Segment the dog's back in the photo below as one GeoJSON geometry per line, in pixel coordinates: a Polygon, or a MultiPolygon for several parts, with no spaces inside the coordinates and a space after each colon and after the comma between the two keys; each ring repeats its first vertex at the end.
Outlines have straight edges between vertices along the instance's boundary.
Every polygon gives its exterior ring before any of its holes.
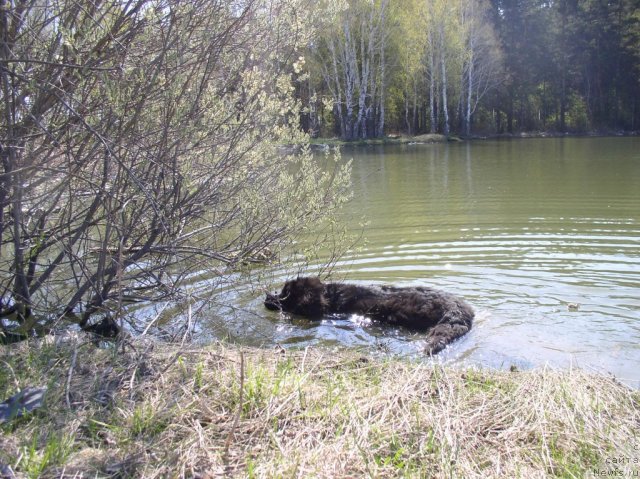
{"type": "Polygon", "coordinates": [[[316,318],[324,314],[361,314],[377,321],[424,331],[428,331],[426,351],[433,354],[439,351],[452,341],[471,330],[474,313],[470,305],[461,298],[445,292],[425,287],[364,286],[345,283],[322,283],[316,278],[299,278],[286,283],[280,295],[268,295],[264,306],[316,318]]]}
{"type": "Polygon", "coordinates": [[[402,288],[387,286],[375,287],[368,287],[350,284],[334,283],[327,283],[326,288],[326,297],[330,313],[362,314],[376,320],[420,330],[426,330],[433,327],[442,322],[457,323],[470,328],[474,315],[473,309],[465,300],[448,293],[427,287],[414,287],[402,288]]]}

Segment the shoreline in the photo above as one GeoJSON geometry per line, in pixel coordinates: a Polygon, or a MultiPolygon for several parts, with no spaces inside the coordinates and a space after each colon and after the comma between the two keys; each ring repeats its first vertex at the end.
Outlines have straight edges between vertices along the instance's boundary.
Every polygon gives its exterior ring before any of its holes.
{"type": "Polygon", "coordinates": [[[28,386],[48,387],[44,408],[0,427],[0,466],[11,467],[19,477],[114,477],[366,477],[577,477],[619,471],[630,477],[638,471],[640,456],[640,393],[607,376],[576,370],[558,371],[546,368],[523,371],[498,371],[389,358],[375,359],[356,352],[338,352],[323,348],[289,351],[240,347],[219,343],[204,347],[161,343],[147,339],[128,340],[123,353],[112,345],[98,349],[87,334],[0,347],[0,401],[28,386]]]}
{"type": "MultiPolygon", "coordinates": [[[[589,138],[612,137],[635,137],[640,136],[640,131],[596,131],[580,133],[566,133],[549,131],[490,134],[486,135],[476,134],[468,136],[433,134],[424,134],[413,136],[397,134],[386,135],[382,138],[346,141],[336,137],[328,138],[314,138],[310,140],[310,146],[315,149],[323,149],[338,146],[372,146],[402,144],[424,144],[486,140],[542,138],[589,138]]],[[[286,145],[283,147],[293,149],[296,145],[286,145]]]]}

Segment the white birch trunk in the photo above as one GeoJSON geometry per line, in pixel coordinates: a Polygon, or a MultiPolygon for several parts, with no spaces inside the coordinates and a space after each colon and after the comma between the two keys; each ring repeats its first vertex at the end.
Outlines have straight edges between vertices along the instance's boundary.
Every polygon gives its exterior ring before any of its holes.
{"type": "Polygon", "coordinates": [[[467,70],[467,87],[465,119],[465,135],[468,136],[470,135],[471,127],[471,117],[472,111],[471,107],[472,99],[472,95],[474,80],[474,54],[473,56],[474,42],[472,37],[470,40],[470,55],[469,62],[467,70]]]}
{"type": "Polygon", "coordinates": [[[444,26],[440,26],[440,58],[441,78],[442,84],[441,88],[442,92],[442,108],[444,120],[444,129],[443,131],[444,135],[449,135],[450,131],[448,106],[447,99],[447,86],[446,63],[446,56],[445,52],[446,50],[444,34],[444,26]]]}
{"type": "Polygon", "coordinates": [[[436,104],[436,87],[435,83],[436,79],[435,64],[433,34],[430,27],[428,34],[429,42],[429,91],[430,126],[430,133],[435,133],[436,131],[437,124],[435,112],[436,104]]]}

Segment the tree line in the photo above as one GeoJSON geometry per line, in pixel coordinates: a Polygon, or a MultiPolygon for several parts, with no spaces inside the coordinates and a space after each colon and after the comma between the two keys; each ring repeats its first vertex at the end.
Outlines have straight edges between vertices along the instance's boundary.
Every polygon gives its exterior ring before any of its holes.
{"type": "Polygon", "coordinates": [[[532,130],[566,132],[637,130],[640,118],[637,100],[640,93],[640,4],[635,0],[604,1],[600,0],[325,0],[316,4],[314,32],[304,52],[306,74],[297,86],[296,93],[303,105],[302,126],[314,136],[339,136],[346,140],[381,137],[388,132],[462,134],[513,133],[532,130]]]}

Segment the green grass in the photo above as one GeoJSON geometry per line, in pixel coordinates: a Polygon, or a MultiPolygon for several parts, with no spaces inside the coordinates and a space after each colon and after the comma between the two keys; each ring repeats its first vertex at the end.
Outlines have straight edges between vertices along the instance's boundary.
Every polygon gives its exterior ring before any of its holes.
{"type": "Polygon", "coordinates": [[[63,465],[72,452],[74,442],[72,438],[53,432],[42,441],[37,432],[33,436],[31,442],[20,448],[20,455],[17,461],[16,469],[23,472],[29,478],[37,479],[41,477],[46,470],[56,466],[63,465]]]}
{"type": "Polygon", "coordinates": [[[152,437],[161,433],[169,425],[169,419],[156,410],[155,406],[149,403],[145,403],[140,405],[136,406],[130,419],[129,423],[126,428],[129,432],[132,438],[147,437],[152,437]]]}
{"type": "MultiPolygon", "coordinates": [[[[564,477],[583,477],[595,470],[608,469],[607,458],[637,454],[626,446],[639,437],[640,395],[610,378],[576,371],[539,370],[519,372],[443,367],[428,361],[363,358],[361,353],[338,353],[321,349],[299,352],[233,348],[222,345],[199,348],[137,342],[123,354],[97,348],[82,338],[55,345],[39,342],[0,349],[0,397],[5,398],[24,386],[49,385],[45,408],[3,427],[0,436],[0,463],[7,464],[24,477],[74,477],[166,477],[202,475],[240,477],[564,477]]],[[[630,475],[638,469],[632,462],[625,471],[630,475]]]]}

